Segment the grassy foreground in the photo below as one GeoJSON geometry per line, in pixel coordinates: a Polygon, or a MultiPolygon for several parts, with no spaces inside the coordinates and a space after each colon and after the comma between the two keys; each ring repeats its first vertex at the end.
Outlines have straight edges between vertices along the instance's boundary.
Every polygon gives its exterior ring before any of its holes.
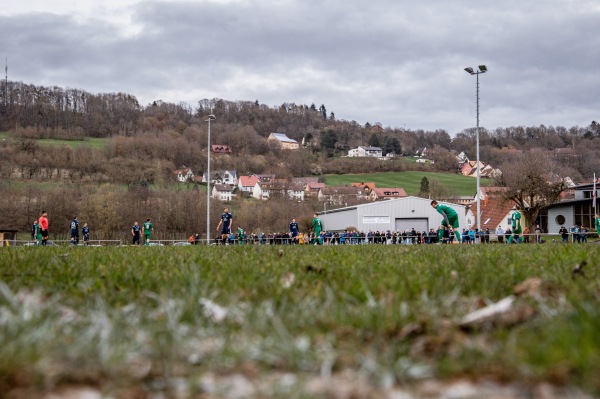
{"type": "Polygon", "coordinates": [[[0,248],[0,397],[35,397],[48,390],[67,385],[93,386],[114,398],[145,397],[142,393],[163,392],[166,397],[203,397],[210,379],[239,373],[252,381],[273,378],[267,397],[312,397],[302,389],[312,376],[327,377],[352,370],[378,388],[426,379],[483,378],[532,384],[542,381],[579,387],[593,394],[600,394],[600,322],[599,245],[541,245],[511,246],[404,246],[314,247],[248,246],[234,247],[0,248]],[[540,284],[515,299],[517,314],[513,319],[499,318],[477,325],[460,325],[461,319],[472,311],[512,295],[518,284],[535,276],[540,284]],[[572,268],[585,260],[584,274],[572,274],[572,268]]]}

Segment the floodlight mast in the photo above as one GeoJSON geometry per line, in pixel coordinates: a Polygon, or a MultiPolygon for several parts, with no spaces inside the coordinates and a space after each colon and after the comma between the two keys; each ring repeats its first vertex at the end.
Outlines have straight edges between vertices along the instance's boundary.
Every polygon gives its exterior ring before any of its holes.
{"type": "Polygon", "coordinates": [[[482,228],[481,223],[481,213],[480,190],[480,140],[479,117],[479,75],[487,72],[488,70],[486,65],[478,65],[478,71],[476,71],[471,67],[464,68],[465,71],[471,75],[476,75],[476,152],[477,172],[476,176],[477,184],[476,200],[477,208],[477,213],[476,217],[478,229],[478,236],[479,240],[476,239],[476,243],[480,243],[481,232],[482,228]]]}
{"type": "Polygon", "coordinates": [[[209,114],[207,120],[204,121],[208,122],[207,157],[207,213],[206,224],[207,238],[206,236],[207,241],[207,245],[210,245],[210,199],[211,195],[210,188],[210,177],[211,179],[210,170],[211,136],[211,121],[216,120],[216,118],[213,114],[209,114]]]}

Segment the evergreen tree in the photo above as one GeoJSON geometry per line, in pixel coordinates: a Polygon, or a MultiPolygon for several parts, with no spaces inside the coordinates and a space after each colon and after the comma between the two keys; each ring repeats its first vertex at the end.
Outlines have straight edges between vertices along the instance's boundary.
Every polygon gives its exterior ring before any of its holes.
{"type": "Polygon", "coordinates": [[[327,129],[323,131],[322,130],[321,135],[320,144],[321,148],[328,156],[332,156],[335,150],[335,147],[338,140],[337,134],[333,130],[327,129]]]}
{"type": "Polygon", "coordinates": [[[420,197],[428,198],[430,193],[429,182],[427,178],[428,177],[423,177],[420,184],[420,189],[418,195],[420,197]]]}
{"type": "Polygon", "coordinates": [[[319,110],[321,113],[324,120],[327,120],[327,114],[326,109],[324,105],[325,104],[322,104],[319,109],[319,110]]]}
{"type": "Polygon", "coordinates": [[[380,144],[379,139],[375,133],[373,133],[369,139],[368,141],[368,145],[371,147],[380,147],[380,144]]]}
{"type": "Polygon", "coordinates": [[[400,155],[401,153],[401,147],[400,143],[398,139],[394,137],[386,137],[384,138],[383,149],[382,147],[384,156],[385,155],[389,153],[394,153],[392,154],[400,155]]]}

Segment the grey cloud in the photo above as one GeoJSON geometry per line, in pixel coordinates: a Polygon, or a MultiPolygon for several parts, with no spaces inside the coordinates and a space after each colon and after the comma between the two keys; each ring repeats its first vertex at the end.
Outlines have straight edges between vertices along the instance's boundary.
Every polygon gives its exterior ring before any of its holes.
{"type": "Polygon", "coordinates": [[[419,2],[383,0],[360,1],[290,1],[200,2],[141,2],[133,6],[132,22],[142,30],[136,35],[122,34],[123,27],[96,19],[78,21],[70,16],[32,13],[0,18],[0,47],[7,50],[11,78],[37,84],[54,84],[94,91],[126,91],[139,97],[143,105],[155,99],[193,104],[202,97],[219,97],[231,100],[258,100],[273,106],[286,102],[323,104],[339,118],[426,130],[445,129],[452,134],[475,125],[475,81],[461,69],[487,63],[490,73],[481,76],[482,125],[488,127],[541,124],[571,126],[584,125],[600,117],[597,97],[600,29],[598,8],[590,1],[543,0],[532,4],[515,1],[435,1],[419,2]]]}

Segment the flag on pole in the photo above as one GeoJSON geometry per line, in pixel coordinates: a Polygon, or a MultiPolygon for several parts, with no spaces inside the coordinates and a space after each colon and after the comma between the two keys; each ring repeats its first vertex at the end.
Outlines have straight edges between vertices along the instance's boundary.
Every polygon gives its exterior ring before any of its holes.
{"type": "Polygon", "coordinates": [[[594,211],[596,208],[597,190],[596,187],[596,176],[594,172],[594,176],[593,193],[593,205],[594,211]]]}

